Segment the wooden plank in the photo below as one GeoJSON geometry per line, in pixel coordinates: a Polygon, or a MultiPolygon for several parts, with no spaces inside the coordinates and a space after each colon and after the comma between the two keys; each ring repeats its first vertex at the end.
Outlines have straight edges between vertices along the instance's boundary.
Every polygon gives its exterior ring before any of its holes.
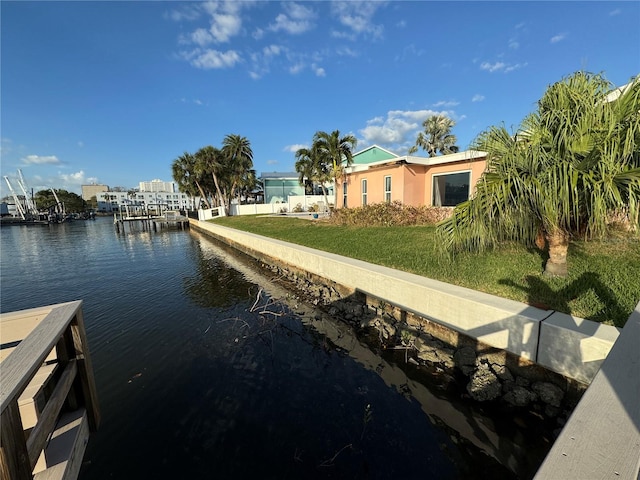
{"type": "Polygon", "coordinates": [[[49,436],[54,429],[61,410],[78,371],[77,363],[75,360],[71,360],[66,367],[45,407],[39,420],[29,436],[26,443],[32,470],[35,466],[49,436]]]}
{"type": "Polygon", "coordinates": [[[75,480],[78,476],[84,454],[89,437],[89,428],[86,410],[83,408],[64,414],[58,423],[50,441],[45,451],[46,470],[34,472],[34,480],[48,480],[71,479],[75,480]]]}
{"type": "Polygon", "coordinates": [[[640,470],[640,350],[638,342],[640,338],[640,302],[630,317],[604,363],[563,429],[536,475],[535,480],[542,480],[562,478],[591,479],[638,479],[640,470]]]}
{"type": "Polygon", "coordinates": [[[13,353],[1,363],[3,380],[0,386],[0,410],[2,411],[24,390],[53,348],[70,322],[82,305],[82,301],[76,301],[53,308],[50,312],[31,333],[28,337],[23,340],[16,348],[13,353]]]}
{"type": "Polygon", "coordinates": [[[79,375],[84,399],[84,404],[86,408],[91,431],[96,431],[100,422],[100,415],[97,391],[87,337],[83,319],[82,311],[79,309],[71,325],[74,345],[78,362],[79,375]]]}
{"type": "Polygon", "coordinates": [[[31,469],[21,421],[18,408],[17,401],[13,401],[2,412],[0,419],[0,478],[3,480],[24,480],[31,479],[31,469]]]}
{"type": "Polygon", "coordinates": [[[26,430],[34,427],[37,422],[40,413],[38,409],[37,401],[39,396],[46,385],[53,375],[58,365],[56,364],[52,364],[41,367],[24,391],[23,391],[18,400],[23,427],[26,430]]]}

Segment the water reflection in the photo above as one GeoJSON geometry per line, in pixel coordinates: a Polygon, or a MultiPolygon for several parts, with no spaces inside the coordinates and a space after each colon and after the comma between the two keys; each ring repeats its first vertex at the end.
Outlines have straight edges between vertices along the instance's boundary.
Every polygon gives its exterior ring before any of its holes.
{"type": "Polygon", "coordinates": [[[80,479],[133,478],[421,478],[512,478],[493,458],[503,460],[515,438],[497,434],[490,418],[450,402],[447,391],[430,386],[386,354],[380,355],[350,329],[295,299],[289,291],[262,273],[252,261],[193,232],[172,231],[116,233],[109,218],[38,230],[2,229],[2,311],[82,298],[101,407],[102,425],[89,442],[80,479]]]}

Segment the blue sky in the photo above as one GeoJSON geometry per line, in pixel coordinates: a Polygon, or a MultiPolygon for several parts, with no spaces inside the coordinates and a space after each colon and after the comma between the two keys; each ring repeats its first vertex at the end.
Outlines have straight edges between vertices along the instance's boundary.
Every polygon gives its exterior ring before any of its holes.
{"type": "MultiPolygon", "coordinates": [[[[95,182],[112,186],[137,187],[139,181],[155,179],[171,180],[171,162],[180,155],[208,145],[220,146],[225,134],[237,133],[251,140],[256,172],[293,171],[295,149],[308,145],[316,130],[351,132],[358,140],[357,151],[375,143],[403,155],[414,142],[423,120],[433,113],[445,113],[455,120],[459,147],[465,150],[479,133],[491,125],[517,126],[549,85],[578,70],[601,72],[615,85],[621,85],[640,72],[640,2],[359,2],[259,2],[93,2],[17,2],[1,1],[1,173],[14,178],[19,167],[33,189],[56,187],[80,193],[80,185],[95,182]]],[[[2,196],[8,192],[2,181],[2,196]]]]}

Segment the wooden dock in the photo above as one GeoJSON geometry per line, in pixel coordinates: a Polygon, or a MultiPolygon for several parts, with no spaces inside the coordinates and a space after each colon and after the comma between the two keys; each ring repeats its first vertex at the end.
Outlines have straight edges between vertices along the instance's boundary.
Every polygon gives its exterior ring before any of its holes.
{"type": "Polygon", "coordinates": [[[137,226],[143,230],[150,230],[157,231],[158,228],[164,228],[175,227],[181,229],[189,228],[189,217],[181,215],[179,211],[166,211],[161,215],[154,215],[141,210],[135,212],[125,212],[114,214],[114,224],[118,232],[125,232],[125,225],[129,225],[130,230],[135,229],[137,226]]]}
{"type": "Polygon", "coordinates": [[[0,425],[0,479],[13,480],[34,479],[41,480],[77,478],[90,432],[96,430],[100,420],[98,400],[83,319],[81,301],[67,303],[8,313],[0,314],[0,332],[1,336],[0,365],[2,380],[0,387],[1,414],[0,425]]]}

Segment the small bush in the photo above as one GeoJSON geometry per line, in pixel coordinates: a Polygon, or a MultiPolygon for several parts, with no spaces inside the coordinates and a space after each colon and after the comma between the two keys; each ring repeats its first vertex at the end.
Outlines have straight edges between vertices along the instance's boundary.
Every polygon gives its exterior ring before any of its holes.
{"type": "Polygon", "coordinates": [[[295,207],[292,210],[293,213],[300,213],[304,211],[301,203],[297,203],[295,207]]]}
{"type": "Polygon", "coordinates": [[[433,207],[421,206],[417,207],[408,205],[403,205],[401,202],[395,201],[390,203],[379,203],[353,208],[342,208],[333,211],[330,222],[339,225],[368,226],[400,226],[423,225],[433,225],[449,217],[454,209],[447,207],[433,207]]]}
{"type": "Polygon", "coordinates": [[[312,205],[308,207],[308,212],[312,212],[311,213],[319,211],[318,210],[318,205],[315,203],[312,204],[312,205]]]}

